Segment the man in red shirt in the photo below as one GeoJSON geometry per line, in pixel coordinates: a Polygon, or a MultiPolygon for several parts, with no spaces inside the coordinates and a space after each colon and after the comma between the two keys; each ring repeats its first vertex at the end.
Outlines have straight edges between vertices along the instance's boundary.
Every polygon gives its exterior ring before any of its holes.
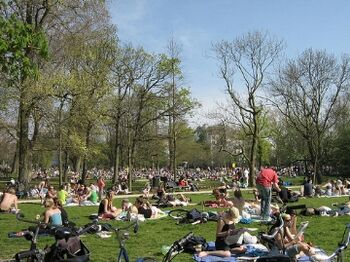
{"type": "Polygon", "coordinates": [[[261,199],[261,215],[262,219],[267,221],[271,220],[270,216],[272,189],[272,187],[276,187],[275,188],[278,192],[282,190],[278,187],[278,178],[277,174],[272,168],[266,167],[262,168],[256,180],[256,186],[259,192],[261,199]]]}

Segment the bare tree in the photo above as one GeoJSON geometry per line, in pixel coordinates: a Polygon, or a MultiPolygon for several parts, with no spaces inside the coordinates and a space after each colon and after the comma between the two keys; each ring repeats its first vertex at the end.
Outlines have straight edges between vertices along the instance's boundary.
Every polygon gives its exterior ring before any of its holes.
{"type": "MultiPolygon", "coordinates": [[[[343,92],[349,89],[350,71],[350,57],[343,55],[339,61],[333,56],[328,54],[324,51],[315,51],[309,48],[296,59],[288,61],[279,71],[277,78],[271,84],[271,92],[274,104],[284,116],[288,122],[301,134],[306,143],[313,166],[313,172],[315,176],[319,174],[318,170],[324,139],[327,132],[331,130],[337,119],[333,113],[338,100],[343,92]]],[[[321,176],[317,176],[318,182],[321,182],[321,176]]]]}
{"type": "Polygon", "coordinates": [[[257,149],[258,142],[263,126],[261,119],[263,115],[263,103],[258,97],[258,93],[262,87],[269,69],[278,57],[283,47],[282,41],[273,38],[268,33],[254,32],[239,37],[232,42],[222,41],[214,45],[214,50],[219,64],[220,76],[225,82],[226,86],[226,90],[229,96],[233,106],[237,109],[237,114],[234,116],[236,121],[242,128],[246,136],[250,138],[251,141],[249,153],[249,159],[250,175],[249,182],[250,186],[255,185],[255,172],[257,149]],[[238,86],[234,84],[234,79],[237,80],[236,73],[238,73],[242,80],[245,88],[245,92],[238,86]]]}

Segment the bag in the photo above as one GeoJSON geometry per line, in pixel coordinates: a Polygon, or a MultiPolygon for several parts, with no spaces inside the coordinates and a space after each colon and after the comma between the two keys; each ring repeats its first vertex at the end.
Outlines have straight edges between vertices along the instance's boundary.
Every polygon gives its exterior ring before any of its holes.
{"type": "Polygon", "coordinates": [[[80,241],[79,237],[72,237],[67,240],[63,239],[52,245],[50,249],[51,251],[47,254],[45,256],[45,262],[53,262],[51,261],[58,262],[64,261],[67,262],[84,262],[89,261],[90,252],[89,251],[82,241],[80,241]]]}
{"type": "Polygon", "coordinates": [[[201,246],[201,250],[206,250],[208,245],[205,238],[204,238],[200,236],[193,236],[188,239],[188,241],[183,245],[184,252],[192,254],[196,253],[196,247],[198,248],[199,244],[201,246]]]}
{"type": "Polygon", "coordinates": [[[227,245],[242,244],[243,240],[243,234],[245,231],[241,229],[236,229],[233,234],[227,236],[224,241],[227,245]]]}
{"type": "Polygon", "coordinates": [[[186,217],[189,222],[191,223],[202,219],[202,213],[196,209],[195,208],[191,210],[190,210],[186,217]]]}
{"type": "Polygon", "coordinates": [[[301,211],[302,216],[303,215],[306,216],[310,216],[315,215],[315,209],[313,208],[307,208],[301,211]]]}

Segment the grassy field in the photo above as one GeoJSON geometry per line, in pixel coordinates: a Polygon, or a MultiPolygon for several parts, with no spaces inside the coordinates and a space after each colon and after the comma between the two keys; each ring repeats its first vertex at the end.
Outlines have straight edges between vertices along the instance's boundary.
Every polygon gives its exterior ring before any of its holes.
{"type": "MultiPolygon", "coordinates": [[[[176,225],[174,220],[168,217],[157,220],[150,220],[141,223],[139,232],[136,236],[131,232],[131,237],[127,244],[127,248],[132,261],[139,257],[153,257],[160,261],[162,258],[161,249],[162,245],[171,245],[171,243],[191,231],[206,238],[208,242],[215,240],[216,223],[212,222],[196,225],[176,225]]],[[[350,216],[334,217],[301,217],[298,221],[303,221],[308,220],[310,223],[305,235],[307,241],[310,241],[329,252],[333,251],[336,247],[341,238],[345,225],[350,222],[350,216]]],[[[11,258],[16,252],[29,248],[29,243],[21,238],[8,238],[7,233],[13,231],[18,231],[28,227],[28,224],[21,222],[17,222],[14,215],[8,214],[0,214],[0,259],[11,258]]],[[[116,260],[118,249],[117,239],[113,238],[102,239],[95,235],[87,235],[82,238],[91,252],[91,257],[92,261],[111,261],[116,260]]],[[[88,216],[92,213],[97,213],[97,207],[66,207],[70,220],[74,221],[77,225],[83,225],[89,222],[88,216]]],[[[302,199],[296,204],[306,204],[307,206],[318,207],[324,205],[329,207],[333,203],[343,203],[349,200],[346,196],[341,198],[328,198],[302,199]]],[[[23,204],[19,205],[27,219],[34,219],[35,216],[43,212],[45,209],[38,204],[23,204]]],[[[194,203],[213,198],[208,193],[190,195],[194,203]]],[[[42,247],[53,242],[50,237],[41,237],[38,245],[42,247]]],[[[181,254],[174,261],[192,261],[191,255],[186,254],[181,254]]],[[[257,227],[261,231],[267,230],[267,226],[256,223],[248,225],[248,227],[257,227]]],[[[127,222],[113,221],[109,222],[116,227],[126,225],[127,222]]],[[[344,261],[350,261],[350,252],[347,250],[347,259],[344,261]]],[[[120,206],[120,199],[115,199],[115,205],[120,206]]],[[[245,197],[252,198],[252,195],[246,191],[245,197]]],[[[198,205],[197,208],[202,209],[202,205],[198,205]]],[[[193,208],[192,206],[187,209],[193,208]]]]}

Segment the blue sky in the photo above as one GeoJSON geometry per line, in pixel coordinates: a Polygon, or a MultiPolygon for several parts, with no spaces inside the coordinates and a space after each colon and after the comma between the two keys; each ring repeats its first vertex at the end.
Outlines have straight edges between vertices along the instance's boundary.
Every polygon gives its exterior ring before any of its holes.
{"type": "Polygon", "coordinates": [[[215,106],[217,102],[223,102],[226,96],[224,92],[224,82],[218,78],[216,61],[212,58],[211,44],[223,40],[231,40],[248,32],[257,31],[267,31],[271,34],[285,41],[286,46],[285,53],[288,58],[294,58],[307,48],[324,49],[328,52],[337,55],[344,53],[350,53],[350,1],[343,0],[238,0],[118,0],[110,0],[110,10],[113,23],[117,25],[119,38],[123,42],[130,42],[135,46],[142,46],[147,51],[157,53],[165,52],[167,44],[172,37],[182,46],[181,56],[187,85],[191,88],[192,95],[204,106],[191,121],[191,125],[203,124],[205,122],[203,112],[211,111],[215,106]]]}

